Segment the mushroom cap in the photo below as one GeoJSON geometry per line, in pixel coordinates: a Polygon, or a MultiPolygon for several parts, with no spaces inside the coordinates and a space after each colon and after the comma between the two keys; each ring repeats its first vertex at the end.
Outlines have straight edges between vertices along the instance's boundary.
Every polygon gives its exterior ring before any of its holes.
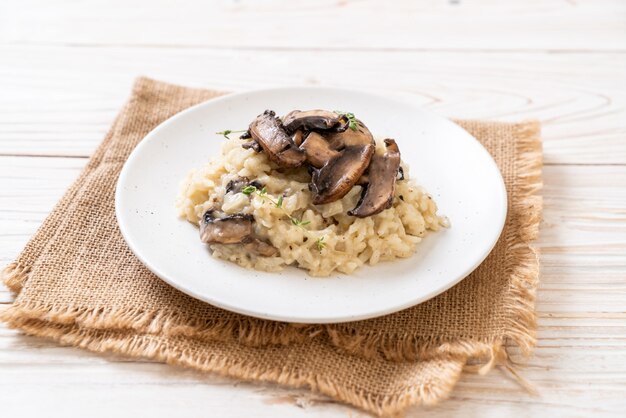
{"type": "Polygon", "coordinates": [[[214,211],[209,209],[203,216],[200,223],[200,233],[201,241],[208,244],[214,243],[227,244],[235,244],[243,242],[253,233],[253,215],[239,214],[232,215],[222,218],[213,217],[214,211]]]}
{"type": "Polygon", "coordinates": [[[395,191],[395,186],[401,161],[399,148],[393,139],[385,139],[386,150],[383,155],[375,154],[372,158],[368,173],[368,183],[365,187],[357,206],[352,210],[347,213],[350,215],[362,218],[376,214],[391,207],[395,191]]]}
{"type": "Polygon", "coordinates": [[[356,129],[350,129],[340,132],[331,132],[325,135],[325,137],[331,149],[340,150],[346,147],[356,145],[361,145],[367,143],[375,144],[373,136],[367,127],[358,118],[356,121],[356,129]]]}
{"type": "Polygon", "coordinates": [[[358,121],[357,130],[349,129],[343,132],[331,133],[324,138],[328,141],[328,147],[338,153],[321,168],[313,171],[310,187],[313,194],[313,204],[320,204],[329,203],[340,199],[348,193],[368,167],[375,150],[375,144],[372,134],[362,122],[358,121]]]}
{"type": "Polygon", "coordinates": [[[252,137],[263,149],[271,160],[281,167],[288,168],[298,167],[304,162],[305,156],[303,152],[297,148],[289,136],[285,131],[280,120],[275,116],[275,112],[267,110],[259,116],[249,125],[249,131],[252,137]]]}
{"type": "Polygon", "coordinates": [[[342,151],[340,155],[329,162],[320,169],[313,171],[311,185],[311,190],[313,194],[313,204],[323,204],[333,202],[340,199],[348,193],[368,167],[370,161],[374,152],[374,146],[369,144],[364,146],[354,146],[346,148],[342,151]]]}
{"type": "Polygon", "coordinates": [[[322,167],[331,160],[339,156],[340,152],[331,149],[329,144],[323,136],[316,132],[310,132],[306,138],[299,147],[305,152],[307,163],[316,168],[320,168],[322,167]]]}
{"type": "Polygon", "coordinates": [[[314,130],[328,130],[345,131],[349,125],[349,121],[346,115],[326,110],[315,109],[306,111],[295,110],[290,112],[282,118],[283,125],[288,133],[292,133],[299,129],[314,130]]]}

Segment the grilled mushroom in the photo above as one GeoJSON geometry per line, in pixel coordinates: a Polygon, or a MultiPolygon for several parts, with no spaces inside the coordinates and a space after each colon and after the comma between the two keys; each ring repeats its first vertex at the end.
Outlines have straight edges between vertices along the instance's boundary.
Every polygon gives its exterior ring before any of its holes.
{"type": "Polygon", "coordinates": [[[316,109],[316,110],[303,111],[295,110],[289,113],[282,118],[283,124],[287,132],[292,133],[299,129],[314,130],[326,130],[345,131],[349,124],[349,120],[345,115],[325,110],[316,109]]]}
{"type": "Polygon", "coordinates": [[[372,134],[366,126],[358,118],[356,121],[356,129],[349,129],[343,132],[335,133],[330,133],[325,136],[331,149],[340,150],[346,147],[357,145],[361,145],[367,141],[372,144],[375,145],[372,134]]]}
{"type": "Polygon", "coordinates": [[[249,125],[249,131],[252,137],[263,149],[267,153],[269,158],[281,167],[288,168],[298,167],[304,162],[305,156],[303,152],[297,148],[291,139],[284,130],[280,120],[275,116],[275,112],[267,110],[259,116],[249,125]]]}
{"type": "Polygon", "coordinates": [[[245,149],[252,149],[256,152],[258,153],[262,151],[262,148],[257,141],[253,140],[252,140],[242,144],[242,147],[245,149]]]}
{"type": "Polygon", "coordinates": [[[255,237],[254,236],[253,224],[254,220],[253,215],[241,214],[236,214],[221,218],[215,218],[215,210],[209,210],[204,215],[200,223],[200,231],[201,241],[208,244],[238,244],[243,245],[245,249],[258,255],[267,257],[275,255],[278,251],[273,245],[255,237]]]}
{"type": "Polygon", "coordinates": [[[214,243],[227,244],[236,244],[245,241],[253,232],[253,221],[254,219],[252,215],[237,214],[228,216],[221,218],[215,218],[215,210],[209,210],[203,216],[200,223],[200,233],[201,241],[208,244],[214,243]]]}
{"type": "Polygon", "coordinates": [[[300,147],[305,152],[307,163],[316,168],[320,168],[334,158],[338,157],[341,153],[332,149],[331,149],[328,142],[319,134],[315,132],[311,132],[302,143],[300,147]]]}
{"type": "Polygon", "coordinates": [[[306,136],[304,131],[302,130],[298,130],[291,135],[292,140],[296,146],[300,147],[302,143],[306,136]]]}
{"type": "Polygon", "coordinates": [[[313,204],[320,204],[329,203],[340,199],[348,193],[368,167],[375,150],[375,143],[372,135],[365,125],[359,122],[356,130],[349,129],[343,132],[331,134],[327,139],[331,150],[340,151],[337,155],[327,161],[325,165],[317,170],[313,170],[310,187],[313,194],[313,204]]]}
{"type": "Polygon", "coordinates": [[[371,163],[369,167],[368,178],[369,183],[365,187],[360,200],[355,208],[347,213],[350,215],[362,218],[376,214],[391,207],[395,190],[395,185],[400,166],[400,154],[399,149],[396,143],[393,139],[385,139],[386,150],[383,155],[375,154],[372,158],[371,163]]]}

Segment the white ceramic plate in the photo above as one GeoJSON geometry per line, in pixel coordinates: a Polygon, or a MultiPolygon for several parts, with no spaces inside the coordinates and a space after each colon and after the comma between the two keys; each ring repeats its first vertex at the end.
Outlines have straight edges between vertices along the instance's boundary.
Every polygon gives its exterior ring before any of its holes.
{"type": "Polygon", "coordinates": [[[122,233],[131,249],[146,266],[169,284],[194,297],[225,309],[256,317],[302,323],[326,323],[364,319],[394,312],[422,302],[446,290],[464,278],[482,262],[496,243],[504,224],[507,204],[505,187],[499,170],[488,152],[470,135],[454,123],[425,111],[409,101],[361,92],[322,88],[285,88],[256,91],[230,95],[197,105],[167,120],[151,132],[131,154],[120,175],[116,193],[116,214],[122,233]],[[309,277],[304,271],[290,267],[279,273],[268,273],[244,269],[232,263],[213,258],[205,245],[200,242],[197,228],[176,216],[175,201],[181,181],[190,170],[201,166],[218,154],[225,138],[214,133],[226,129],[245,129],[255,116],[269,108],[283,114],[291,109],[340,109],[353,112],[366,123],[374,135],[396,138],[402,157],[410,166],[411,176],[433,196],[439,207],[439,213],[449,216],[451,229],[431,234],[421,243],[413,257],[361,268],[355,274],[318,278],[309,277]]]}

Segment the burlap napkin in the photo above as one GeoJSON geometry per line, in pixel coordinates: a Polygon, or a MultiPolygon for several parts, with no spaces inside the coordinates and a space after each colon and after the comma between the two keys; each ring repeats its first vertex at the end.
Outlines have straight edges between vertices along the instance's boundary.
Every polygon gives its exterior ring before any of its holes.
{"type": "Polygon", "coordinates": [[[132,356],[151,358],[248,380],[269,381],[291,386],[305,386],[377,414],[393,414],[414,403],[432,404],[447,396],[468,362],[484,361],[483,372],[503,357],[503,341],[509,337],[527,353],[533,347],[535,330],[534,298],[538,277],[538,260],[530,242],[536,237],[541,209],[541,198],[535,194],[541,186],[541,147],[536,123],[510,124],[461,120],[460,124],[485,145],[497,161],[505,180],[509,199],[509,213],[502,237],[489,257],[471,276],[440,296],[418,306],[385,317],[350,323],[306,326],[261,320],[224,311],[186,296],[151,274],[130,252],[118,229],[114,213],[114,192],[118,175],[129,153],[148,132],[165,119],[194,104],[221,94],[213,91],[184,88],[142,78],[136,82],[130,100],[76,182],[70,188],[14,263],[1,273],[6,284],[17,293],[14,303],[0,314],[2,321],[29,334],[51,338],[61,343],[101,352],[110,351],[132,356]]]}

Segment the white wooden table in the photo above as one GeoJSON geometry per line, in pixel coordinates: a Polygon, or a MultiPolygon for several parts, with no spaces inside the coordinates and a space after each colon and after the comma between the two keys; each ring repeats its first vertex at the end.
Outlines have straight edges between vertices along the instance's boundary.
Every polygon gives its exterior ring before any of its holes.
{"type": "MultiPolygon", "coordinates": [[[[622,0],[522,0],[518,1],[460,0],[378,2],[341,0],[295,1],[152,1],[3,0],[0,4],[0,265],[12,260],[86,162],[128,94],[134,76],[143,75],[174,82],[233,91],[279,85],[320,85],[373,88],[411,93],[429,110],[450,117],[506,120],[541,119],[545,144],[545,215],[539,244],[542,250],[542,283],[538,298],[539,340],[535,355],[521,370],[542,394],[537,398],[524,393],[515,382],[496,371],[485,377],[463,376],[451,398],[434,408],[409,410],[409,416],[623,416],[626,412],[626,2],[622,0]]],[[[141,416],[351,416],[363,414],[305,391],[239,383],[155,363],[93,354],[24,336],[0,326],[0,416],[120,416],[141,411],[141,416]]],[[[10,304],[13,295],[0,286],[0,304],[10,304]]]]}

